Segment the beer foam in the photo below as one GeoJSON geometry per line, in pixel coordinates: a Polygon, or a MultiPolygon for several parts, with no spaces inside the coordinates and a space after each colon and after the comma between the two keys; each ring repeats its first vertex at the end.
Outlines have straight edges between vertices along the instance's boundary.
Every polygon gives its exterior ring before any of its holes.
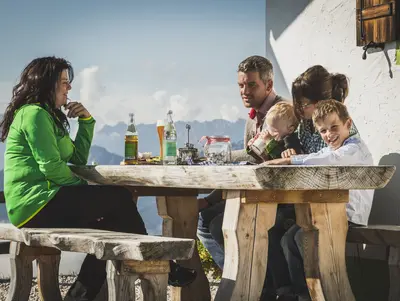
{"type": "Polygon", "coordinates": [[[164,120],[157,120],[157,127],[160,126],[164,126],[165,124],[164,120]]]}

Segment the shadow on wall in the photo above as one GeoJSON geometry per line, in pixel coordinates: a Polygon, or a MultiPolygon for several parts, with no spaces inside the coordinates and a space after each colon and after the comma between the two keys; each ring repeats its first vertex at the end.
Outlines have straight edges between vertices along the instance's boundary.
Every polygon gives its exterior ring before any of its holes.
{"type": "Polygon", "coordinates": [[[400,154],[396,153],[391,153],[384,156],[379,160],[379,165],[392,165],[396,166],[396,171],[391,180],[384,189],[380,189],[375,191],[373,204],[369,220],[369,224],[379,224],[396,225],[400,225],[400,191],[399,187],[400,181],[400,154]]]}
{"type": "MultiPolygon", "coordinates": [[[[270,35],[272,34],[276,40],[304,10],[313,0],[266,0],[266,56],[271,62],[273,64],[275,77],[274,86],[278,94],[291,100],[291,93],[285,82],[283,74],[271,45],[270,42],[270,35]]],[[[287,49],[287,56],[295,55],[295,49],[287,49]]]]}

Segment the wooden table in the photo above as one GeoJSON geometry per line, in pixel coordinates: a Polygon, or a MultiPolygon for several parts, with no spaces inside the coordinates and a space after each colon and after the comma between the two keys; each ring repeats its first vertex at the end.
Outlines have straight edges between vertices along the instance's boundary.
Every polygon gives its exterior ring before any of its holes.
{"type": "MultiPolygon", "coordinates": [[[[223,226],[225,241],[225,265],[216,300],[220,301],[233,300],[259,300],[266,272],[268,248],[268,231],[274,224],[278,203],[295,203],[297,223],[305,230],[304,241],[304,263],[307,282],[313,300],[346,301],[355,300],[348,279],[345,262],[345,246],[347,230],[347,218],[345,209],[350,189],[381,189],[389,182],[395,171],[395,166],[259,166],[97,166],[71,167],[76,174],[91,182],[107,185],[121,185],[130,186],[135,197],[139,195],[156,195],[159,215],[163,218],[163,235],[187,238],[195,238],[198,215],[196,196],[199,190],[208,189],[223,189],[227,198],[223,226]]],[[[193,301],[210,301],[210,295],[208,282],[201,268],[197,252],[191,260],[183,265],[196,268],[199,274],[198,279],[186,289],[173,289],[173,300],[193,301]]]]}

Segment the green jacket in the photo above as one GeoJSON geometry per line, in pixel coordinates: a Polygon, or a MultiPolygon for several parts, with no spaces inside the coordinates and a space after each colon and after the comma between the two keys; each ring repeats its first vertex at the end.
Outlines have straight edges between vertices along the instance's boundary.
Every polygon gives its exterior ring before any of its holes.
{"type": "Polygon", "coordinates": [[[79,120],[79,128],[74,142],[68,135],[64,135],[56,125],[49,112],[37,104],[27,104],[18,110],[10,127],[6,143],[4,169],[4,189],[7,212],[11,223],[20,228],[39,212],[54,196],[62,186],[79,185],[88,183],[73,174],[67,164],[86,165],[93,136],[95,121],[92,117],[79,120]]]}

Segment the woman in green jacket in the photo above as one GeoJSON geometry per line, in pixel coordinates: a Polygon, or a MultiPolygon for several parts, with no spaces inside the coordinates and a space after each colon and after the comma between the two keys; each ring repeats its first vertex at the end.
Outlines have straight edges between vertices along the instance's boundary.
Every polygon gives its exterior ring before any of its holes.
{"type": "MultiPolygon", "coordinates": [[[[0,125],[2,129],[1,140],[6,142],[4,176],[4,189],[7,212],[11,223],[17,227],[44,228],[90,228],[132,233],[147,234],[144,223],[128,190],[119,186],[87,185],[87,182],[74,175],[67,164],[86,165],[94,132],[95,120],[81,103],[75,102],[66,103],[73,78],[73,69],[69,62],[61,58],[51,57],[44,57],[33,60],[22,72],[19,83],[14,87],[12,99],[5,112],[4,117],[0,125]],[[69,137],[69,124],[67,118],[78,118],[79,127],[75,140],[69,137]],[[66,115],[62,112],[61,107],[68,111],[66,115]]],[[[94,300],[106,278],[105,261],[98,260],[92,255],[87,255],[84,261],[77,279],[69,291],[65,300],[94,300]]],[[[192,282],[196,276],[193,270],[183,268],[171,261],[171,272],[169,276],[169,284],[182,287],[192,282]]]]}

